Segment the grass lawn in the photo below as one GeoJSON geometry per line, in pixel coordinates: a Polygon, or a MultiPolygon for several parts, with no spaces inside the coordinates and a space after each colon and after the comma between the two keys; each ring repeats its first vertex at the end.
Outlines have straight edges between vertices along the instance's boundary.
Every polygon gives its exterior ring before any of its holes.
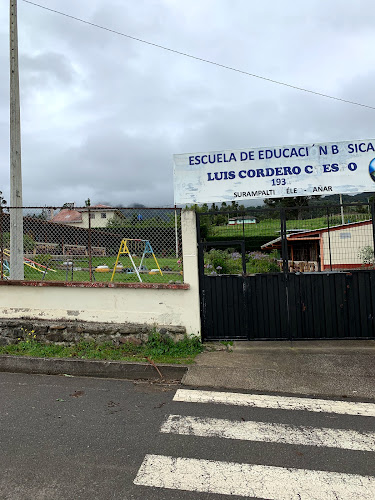
{"type": "MultiPolygon", "coordinates": [[[[280,236],[281,225],[279,219],[265,219],[256,224],[245,224],[243,229],[242,224],[234,226],[225,225],[221,226],[209,226],[208,236],[237,237],[241,238],[243,235],[243,230],[244,228],[245,237],[258,236],[264,236],[269,235],[271,240],[274,237],[280,236]]],[[[286,221],[287,230],[297,229],[310,230],[327,227],[327,217],[316,217],[318,218],[304,219],[300,220],[296,219],[291,219],[286,221]]],[[[345,216],[345,221],[355,222],[369,219],[368,214],[352,214],[349,218],[345,216]]],[[[341,215],[337,215],[330,217],[329,222],[330,226],[333,226],[341,224],[341,215]]]]}
{"type": "MultiPolygon", "coordinates": [[[[89,282],[90,278],[88,257],[84,258],[77,257],[73,259],[69,257],[69,259],[73,264],[73,273],[71,266],[68,267],[63,265],[63,261],[52,261],[48,266],[55,271],[48,271],[44,278],[45,281],[62,281],[89,282]]],[[[182,267],[177,262],[177,258],[159,258],[158,263],[163,272],[163,276],[158,272],[154,274],[149,274],[150,269],[158,269],[155,261],[152,257],[143,259],[142,266],[146,267],[148,271],[139,273],[143,282],[148,283],[169,283],[170,281],[182,283],[184,278],[181,273],[182,267]]],[[[112,271],[116,261],[116,256],[92,257],[93,282],[110,282],[112,275],[112,271]],[[95,271],[96,267],[107,265],[111,271],[103,273],[95,271]]],[[[113,281],[116,283],[126,283],[139,282],[136,272],[116,272],[113,281]]],[[[25,265],[25,280],[41,280],[44,274],[25,265]]],[[[121,257],[119,261],[125,269],[133,270],[129,257],[121,257]]],[[[134,258],[135,264],[138,268],[141,258],[134,258]]]]}
{"type": "Polygon", "coordinates": [[[39,357],[71,358],[80,359],[107,360],[147,362],[147,357],[157,363],[188,364],[193,363],[194,357],[205,349],[199,339],[195,337],[190,338],[186,337],[181,341],[174,343],[172,339],[162,337],[157,333],[153,333],[146,344],[138,346],[131,343],[127,343],[117,346],[111,342],[107,342],[102,344],[98,344],[91,342],[82,342],[72,345],[67,345],[45,344],[33,338],[26,340],[22,340],[17,343],[12,345],[0,346],[0,354],[39,357]]]}

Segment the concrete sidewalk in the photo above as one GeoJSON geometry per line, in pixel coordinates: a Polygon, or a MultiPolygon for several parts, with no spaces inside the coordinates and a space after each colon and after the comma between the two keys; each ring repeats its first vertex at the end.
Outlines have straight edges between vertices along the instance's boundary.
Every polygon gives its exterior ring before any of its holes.
{"type": "Polygon", "coordinates": [[[375,400],[375,341],[305,341],[303,342],[234,342],[233,346],[228,346],[228,350],[221,344],[207,344],[214,349],[221,349],[202,353],[196,359],[196,364],[190,367],[181,381],[184,385],[242,390],[293,393],[326,396],[355,397],[375,400]]]}

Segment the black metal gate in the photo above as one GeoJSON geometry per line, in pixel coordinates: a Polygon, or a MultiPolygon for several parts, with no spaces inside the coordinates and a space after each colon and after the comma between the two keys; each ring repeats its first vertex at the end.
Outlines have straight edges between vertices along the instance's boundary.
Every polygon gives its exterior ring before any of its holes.
{"type": "Polygon", "coordinates": [[[281,216],[280,245],[281,253],[280,272],[261,273],[248,275],[246,271],[245,252],[245,240],[215,241],[204,241],[200,234],[200,213],[197,219],[199,238],[199,258],[202,334],[203,340],[292,340],[315,339],[375,339],[375,270],[371,267],[346,271],[300,272],[292,273],[289,268],[286,223],[281,216]],[[204,252],[209,248],[224,248],[229,246],[241,248],[242,274],[205,274],[204,252]]]}
{"type": "Polygon", "coordinates": [[[375,271],[354,271],[350,273],[336,273],[309,275],[262,274],[251,276],[224,275],[220,276],[204,276],[201,285],[202,334],[205,340],[265,340],[342,339],[346,338],[359,339],[368,339],[375,338],[375,271]]]}

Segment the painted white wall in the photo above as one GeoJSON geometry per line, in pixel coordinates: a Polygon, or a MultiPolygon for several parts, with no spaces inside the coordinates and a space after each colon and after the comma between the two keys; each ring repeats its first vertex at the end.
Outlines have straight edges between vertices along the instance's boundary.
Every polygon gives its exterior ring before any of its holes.
{"type": "Polygon", "coordinates": [[[9,285],[5,282],[0,284],[0,318],[18,318],[25,317],[34,319],[65,320],[76,320],[119,323],[130,322],[164,325],[174,325],[185,326],[188,334],[200,335],[200,311],[195,213],[191,211],[183,211],[181,219],[182,229],[182,238],[184,282],[190,285],[189,290],[179,289],[106,288],[97,288],[59,287],[48,286],[44,287],[24,285],[9,285]]]}
{"type": "Polygon", "coordinates": [[[373,248],[373,240],[372,223],[364,225],[348,227],[338,230],[332,230],[328,235],[328,231],[323,233],[323,251],[324,265],[328,266],[330,262],[329,248],[331,248],[331,257],[332,265],[354,264],[360,266],[364,264],[363,260],[360,255],[360,253],[365,247],[369,247],[373,248]]]}

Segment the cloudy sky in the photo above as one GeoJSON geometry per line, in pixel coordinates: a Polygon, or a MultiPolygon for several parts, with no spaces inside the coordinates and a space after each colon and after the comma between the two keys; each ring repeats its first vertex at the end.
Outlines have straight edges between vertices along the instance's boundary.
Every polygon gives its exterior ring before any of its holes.
{"type": "MultiPolygon", "coordinates": [[[[150,206],[173,206],[172,154],[371,138],[375,137],[375,110],[347,104],[273,84],[175,54],[89,26],[18,0],[22,139],[23,205],[58,205],[73,201],[82,206],[89,196],[91,201],[127,205],[141,203],[150,206]]],[[[375,3],[370,0],[310,0],[304,1],[202,0],[38,0],[40,4],[138,38],[266,77],[375,107],[374,81],[375,77],[375,3]]],[[[8,2],[2,2],[0,13],[0,61],[2,72],[0,83],[0,152],[1,190],[9,200],[9,19],[8,2]]]]}

